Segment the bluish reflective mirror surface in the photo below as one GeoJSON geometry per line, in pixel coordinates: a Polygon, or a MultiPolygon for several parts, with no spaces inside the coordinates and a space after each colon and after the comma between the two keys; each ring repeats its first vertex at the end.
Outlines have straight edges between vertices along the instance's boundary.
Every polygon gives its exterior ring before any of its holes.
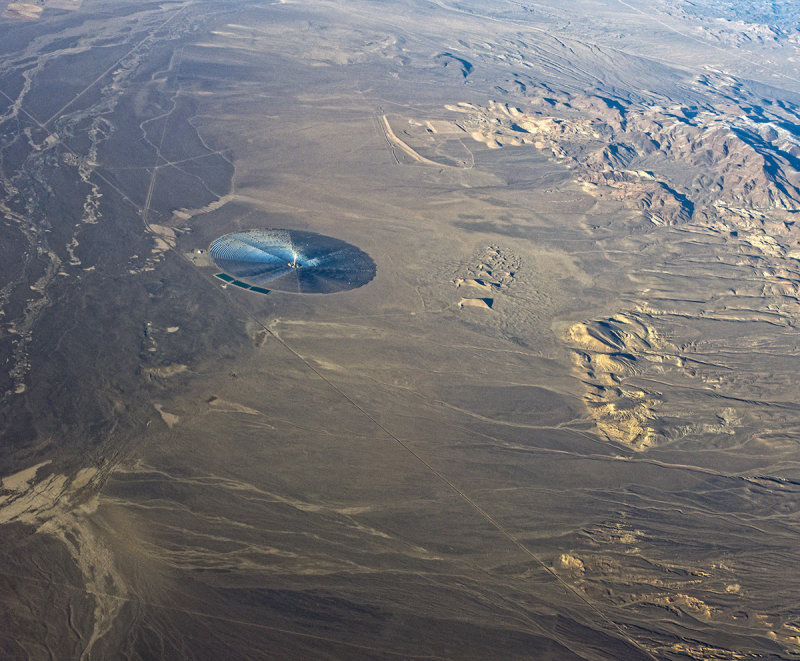
{"type": "Polygon", "coordinates": [[[376,272],[376,265],[369,256],[358,248],[341,240],[311,232],[296,230],[270,229],[254,229],[225,235],[215,240],[209,247],[209,254],[217,265],[227,274],[240,281],[252,286],[293,293],[333,293],[360,287],[373,279],[376,272]]]}

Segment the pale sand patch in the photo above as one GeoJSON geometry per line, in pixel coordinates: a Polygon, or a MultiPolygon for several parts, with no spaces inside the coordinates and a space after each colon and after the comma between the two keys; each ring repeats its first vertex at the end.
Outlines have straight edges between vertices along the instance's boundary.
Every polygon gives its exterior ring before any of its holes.
{"type": "Polygon", "coordinates": [[[573,342],[582,348],[590,351],[608,353],[621,351],[623,347],[619,341],[608,333],[604,334],[595,327],[584,323],[576,323],[569,330],[569,335],[573,342]]]}
{"type": "Polygon", "coordinates": [[[92,478],[98,473],[97,468],[90,467],[80,469],[70,484],[70,488],[73,490],[77,490],[87,485],[92,478]]]}
{"type": "Polygon", "coordinates": [[[352,506],[348,507],[333,509],[334,512],[345,515],[353,515],[360,514],[366,512],[372,511],[374,508],[371,506],[352,506]]]}
{"type": "Polygon", "coordinates": [[[107,633],[120,610],[127,591],[124,581],[117,571],[111,551],[95,534],[93,527],[83,516],[97,508],[97,498],[83,503],[74,502],[70,497],[75,491],[72,485],[85,479],[94,468],[82,469],[70,485],[66,475],[49,475],[38,482],[34,481],[36,470],[49,462],[45,462],[2,480],[16,487],[14,493],[0,495],[0,524],[15,522],[36,526],[36,533],[49,535],[63,543],[84,577],[85,591],[95,599],[91,634],[84,646],[84,655],[80,658],[87,658],[94,643],[107,633]]]}
{"type": "Polygon", "coordinates": [[[176,237],[175,232],[172,228],[154,224],[150,224],[149,229],[155,236],[154,243],[154,247],[150,252],[154,254],[161,254],[173,248],[176,243],[176,237]]]}
{"type": "Polygon", "coordinates": [[[37,19],[42,12],[43,8],[34,4],[17,2],[7,4],[6,12],[9,17],[19,18],[29,20],[37,19]]]}
{"type": "Polygon", "coordinates": [[[154,406],[161,416],[166,425],[171,429],[175,425],[180,421],[179,416],[168,412],[164,410],[161,404],[154,404],[154,406]]]}
{"type": "Polygon", "coordinates": [[[650,422],[656,417],[655,409],[661,401],[656,395],[640,390],[621,387],[627,377],[635,373],[637,361],[642,359],[652,363],[666,363],[680,365],[680,359],[674,355],[673,347],[660,339],[654,329],[641,320],[625,313],[607,319],[573,324],[567,331],[568,340],[576,349],[574,360],[577,367],[583,372],[587,389],[584,398],[599,430],[610,440],[628,445],[636,450],[645,450],[656,441],[656,433],[650,422]]]}
{"type": "Polygon", "coordinates": [[[706,661],[709,659],[715,659],[737,661],[746,658],[744,654],[728,650],[696,644],[680,643],[674,643],[666,649],[681,654],[697,661],[706,661]]]}
{"type": "Polygon", "coordinates": [[[458,279],[455,281],[455,285],[458,289],[463,286],[466,287],[471,287],[479,290],[486,293],[492,293],[492,286],[483,280],[479,279],[473,279],[469,278],[467,279],[458,279]]]}
{"type": "Polygon", "coordinates": [[[343,367],[335,363],[318,358],[312,358],[317,366],[323,369],[331,371],[342,371],[345,369],[343,367]]]}
{"type": "Polygon", "coordinates": [[[32,478],[22,484],[15,490],[14,495],[0,495],[0,524],[16,521],[32,525],[36,523],[38,515],[54,508],[62,494],[67,480],[66,476],[60,475],[51,475],[35,484],[33,489],[28,483],[32,478]]]}
{"type": "Polygon", "coordinates": [[[150,376],[161,378],[168,378],[184,372],[188,369],[186,365],[174,363],[173,364],[169,364],[151,368],[145,368],[144,373],[150,376]]]}
{"type": "Polygon", "coordinates": [[[487,310],[491,310],[493,302],[493,298],[463,298],[459,301],[458,306],[460,309],[467,308],[474,308],[487,310]]]}
{"type": "Polygon", "coordinates": [[[667,595],[659,595],[651,599],[653,603],[662,605],[672,609],[677,610],[690,615],[706,619],[710,619],[714,613],[713,609],[700,599],[684,594],[679,593],[667,595]]]}
{"type": "Polygon", "coordinates": [[[584,562],[577,557],[567,553],[559,555],[558,564],[561,568],[576,572],[583,573],[584,569],[584,562]]]}
{"type": "Polygon", "coordinates": [[[234,198],[234,194],[227,194],[203,207],[193,209],[181,208],[173,210],[173,217],[179,220],[188,220],[194,216],[210,212],[219,209],[234,198]]]}
{"type": "Polygon", "coordinates": [[[222,399],[214,396],[209,399],[207,403],[214,410],[218,412],[233,412],[251,415],[261,415],[261,412],[257,410],[241,404],[222,399]]]}
{"type": "Polygon", "coordinates": [[[34,479],[38,470],[42,467],[52,462],[48,460],[9,476],[3,477],[0,484],[4,490],[17,491],[23,491],[29,487],[30,481],[34,479]]]}

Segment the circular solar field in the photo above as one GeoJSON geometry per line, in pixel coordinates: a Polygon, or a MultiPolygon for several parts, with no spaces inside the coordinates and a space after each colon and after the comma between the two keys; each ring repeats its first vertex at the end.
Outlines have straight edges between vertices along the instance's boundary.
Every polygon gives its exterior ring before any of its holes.
{"type": "Polygon", "coordinates": [[[358,248],[338,239],[306,231],[275,229],[254,229],[225,235],[213,241],[209,248],[210,257],[228,277],[217,276],[235,285],[256,291],[276,290],[285,292],[326,294],[357,288],[367,283],[375,277],[376,267],[372,259],[358,248]]]}

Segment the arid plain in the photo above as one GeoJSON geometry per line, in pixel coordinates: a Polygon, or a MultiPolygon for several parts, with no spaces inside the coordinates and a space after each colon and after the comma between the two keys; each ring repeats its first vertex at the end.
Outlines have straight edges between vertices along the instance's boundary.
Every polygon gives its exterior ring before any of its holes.
{"type": "Polygon", "coordinates": [[[2,4],[0,23],[0,360],[0,656],[5,659],[800,659],[800,228],[800,34],[792,2],[591,0],[557,3],[458,0],[389,2],[45,0],[2,4]],[[206,249],[222,234],[258,227],[316,232],[356,245],[375,261],[377,276],[363,287],[328,295],[248,292],[221,282],[206,249]]]}

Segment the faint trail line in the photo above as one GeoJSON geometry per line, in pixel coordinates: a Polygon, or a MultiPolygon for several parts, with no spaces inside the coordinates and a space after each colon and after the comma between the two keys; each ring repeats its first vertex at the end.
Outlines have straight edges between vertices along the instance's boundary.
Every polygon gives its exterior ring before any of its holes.
{"type": "MultiPolygon", "coordinates": [[[[24,108],[20,106],[20,111],[28,117],[32,121],[46,132],[48,136],[54,138],[56,143],[72,155],[79,159],[83,159],[85,157],[78,153],[66,144],[61,137],[54,133],[35,117],[24,108]]],[[[91,171],[90,176],[96,176],[118,193],[124,200],[131,204],[136,211],[140,213],[142,208],[135,202],[118,186],[94,168],[91,171]]],[[[14,103],[13,99],[0,89],[0,95],[7,99],[9,102],[14,103]]]]}
{"type": "Polygon", "coordinates": [[[654,661],[658,660],[632,638],[615,622],[608,617],[587,597],[563,579],[512,533],[442,472],[437,469],[416,451],[387,428],[345,392],[329,380],[270,328],[259,320],[247,310],[247,314],[251,319],[299,360],[313,373],[365,417],[417,460],[432,474],[458,496],[516,547],[533,560],[564,589],[575,596],[618,633],[623,639],[654,661]]]}
{"type": "Polygon", "coordinates": [[[379,118],[385,135],[388,141],[395,145],[416,162],[442,167],[452,167],[438,163],[422,156],[401,139],[396,136],[391,127],[387,116],[384,114],[379,118]]]}
{"type": "Polygon", "coordinates": [[[57,111],[43,123],[43,128],[48,125],[76,101],[117,67],[122,61],[140,48],[143,44],[152,39],[154,34],[165,27],[182,13],[190,5],[186,4],[171,16],[148,33],[142,40],[137,43],[128,51],[118,59],[87,86],[57,111]]]}
{"type": "MultiPolygon", "coordinates": [[[[249,317],[293,355],[315,375],[367,419],[414,458],[524,554],[529,557],[559,584],[566,592],[574,595],[602,620],[618,633],[621,638],[655,661],[654,657],[634,640],[616,623],[607,616],[589,599],[557,574],[517,537],[506,528],[442,472],[437,469],[415,450],[388,429],[344,391],[327,378],[284,340],[245,308],[249,317]]],[[[62,582],[63,587],[85,593],[106,596],[110,598],[215,620],[313,639],[362,650],[376,651],[411,659],[410,655],[344,642],[331,638],[271,626],[138,599],[88,590],[62,582]]],[[[116,67],[127,57],[152,38],[153,34],[175,20],[189,5],[185,5],[157,27],[43,123],[20,105],[21,111],[50,135],[55,135],[46,127],[116,67]]],[[[114,184],[96,170],[92,172],[141,212],[145,227],[156,171],[155,168],[145,206],[141,209],[114,184]]],[[[50,585],[55,583],[30,576],[21,576],[9,572],[5,575],[50,585]]],[[[56,136],[59,143],[64,149],[77,156],[75,152],[56,136]]],[[[13,99],[0,90],[3,96],[13,103],[13,99]]],[[[440,658],[426,655],[412,658],[440,658]]],[[[416,156],[415,160],[424,158],[409,149],[416,156]]],[[[429,162],[444,168],[441,163],[429,162]]],[[[181,256],[175,248],[170,250],[181,256]]]]}
{"type": "Polygon", "coordinates": [[[158,147],[154,145],[156,153],[156,158],[154,163],[144,206],[141,211],[141,217],[146,230],[151,231],[148,221],[148,217],[153,193],[154,192],[155,184],[159,171],[158,163],[162,160],[167,160],[162,157],[161,153],[169,122],[170,116],[177,106],[175,99],[173,98],[172,108],[163,115],[164,123],[158,147]]]}
{"type": "MultiPolygon", "coordinates": [[[[223,156],[227,150],[215,150],[214,152],[186,158],[175,161],[166,161],[155,166],[157,168],[163,168],[180,165],[180,164],[188,162],[202,159],[217,155],[223,156]]],[[[100,167],[104,167],[105,170],[114,172],[121,171],[133,171],[150,170],[151,166],[97,166],[100,167]]]]}
{"type": "MultiPolygon", "coordinates": [[[[103,174],[96,168],[103,167],[99,165],[91,169],[90,176],[95,176],[119,194],[124,200],[130,204],[143,219],[146,230],[151,231],[145,218],[149,210],[149,200],[147,204],[147,211],[137,203],[116,184],[103,174]]],[[[19,110],[38,126],[44,130],[48,136],[54,138],[54,143],[60,145],[64,150],[81,160],[85,157],[68,146],[60,136],[52,131],[23,107],[21,105],[19,110]]],[[[13,99],[0,89],[0,96],[6,98],[9,102],[14,103],[13,99]]],[[[164,165],[174,165],[170,163],[165,163],[155,166],[154,173],[164,165]]],[[[167,161],[159,154],[157,161],[162,160],[167,161]]],[[[150,170],[150,166],[145,166],[140,169],[150,170]]],[[[216,150],[221,156],[222,150],[216,150]]],[[[148,191],[152,195],[152,189],[148,191]]],[[[151,186],[153,181],[151,178],[151,186]]]]}
{"type": "MultiPolygon", "coordinates": [[[[374,417],[345,392],[329,380],[275,332],[254,315],[249,308],[231,297],[227,297],[230,302],[237,307],[258,326],[296,358],[310,371],[367,419],[420,463],[434,476],[467,504],[511,543],[529,557],[549,575],[568,593],[576,597],[603,621],[618,633],[620,637],[653,661],[659,660],[627,634],[622,627],[607,616],[587,597],[563,579],[529,548],[443,473],[438,470],[405,442],[400,439],[374,417]]],[[[173,247],[170,251],[189,264],[200,277],[213,286],[215,290],[219,290],[218,282],[211,276],[203,272],[190,260],[173,247]]],[[[571,649],[570,645],[563,641],[554,633],[546,632],[567,648],[571,649]]]]}
{"type": "Polygon", "coordinates": [[[332,638],[259,623],[222,616],[201,611],[144,600],[137,597],[127,597],[95,590],[89,590],[69,583],[37,578],[29,575],[22,575],[4,571],[0,571],[0,575],[45,585],[62,587],[79,593],[105,597],[127,603],[138,604],[157,609],[190,615],[217,621],[240,625],[324,642],[351,648],[379,653],[402,658],[443,660],[447,658],[433,655],[417,655],[399,652],[366,645],[361,645],[332,638]]]}
{"type": "Polygon", "coordinates": [[[382,114],[382,108],[379,107],[378,111],[373,116],[378,129],[386,143],[389,151],[396,165],[400,165],[399,159],[398,159],[393,145],[386,131],[384,121],[380,118],[386,116],[382,114]]]}

